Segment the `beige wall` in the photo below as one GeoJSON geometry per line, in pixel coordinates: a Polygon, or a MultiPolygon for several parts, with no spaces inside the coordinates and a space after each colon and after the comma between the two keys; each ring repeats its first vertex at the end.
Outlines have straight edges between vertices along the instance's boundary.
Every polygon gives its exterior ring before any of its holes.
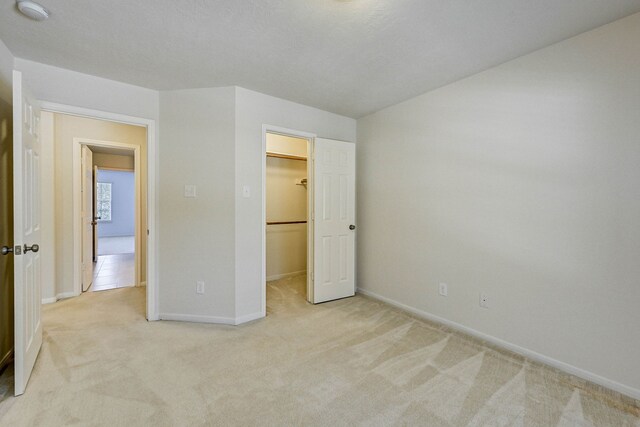
{"type": "MultiPolygon", "coordinates": [[[[307,219],[307,189],[301,185],[296,185],[296,181],[307,177],[307,161],[302,161],[268,157],[266,168],[266,215],[267,221],[298,221],[307,219]]],[[[288,224],[286,225],[268,225],[266,229],[266,260],[267,280],[274,280],[294,273],[306,271],[307,239],[307,224],[288,224]]],[[[302,141],[302,145],[306,148],[306,141],[302,141]]]]}
{"type": "Polygon", "coordinates": [[[128,156],[126,155],[109,154],[103,153],[98,153],[94,152],[92,156],[93,161],[93,165],[103,168],[110,168],[128,170],[134,170],[135,166],[135,160],[133,155],[128,156]]]}
{"type": "Polygon", "coordinates": [[[14,68],[14,58],[12,54],[3,42],[0,39],[0,98],[12,105],[12,76],[14,68]]]}
{"type": "MultiPolygon", "coordinates": [[[[12,101],[12,77],[14,58],[1,40],[0,42],[0,246],[13,244],[13,137],[12,130],[13,124],[12,101]]],[[[14,315],[13,306],[14,301],[13,296],[14,285],[13,281],[13,256],[0,256],[0,362],[4,359],[13,348],[14,315]]]]}
{"type": "Polygon", "coordinates": [[[267,133],[266,137],[267,151],[269,152],[280,153],[303,157],[307,157],[307,141],[296,138],[283,135],[267,133]]]}
{"type": "MultiPolygon", "coordinates": [[[[266,162],[266,215],[267,221],[294,221],[307,219],[307,191],[304,186],[296,185],[296,181],[307,177],[307,162],[304,161],[267,157],[266,162]]],[[[286,225],[269,225],[266,229],[266,272],[267,280],[273,280],[293,274],[306,271],[307,267],[307,224],[288,224],[286,225]]],[[[303,157],[307,157],[307,140],[274,134],[266,134],[266,151],[303,157]]]]}
{"type": "MultiPolygon", "coordinates": [[[[13,246],[13,161],[12,106],[0,98],[0,246],[13,246]]],[[[6,355],[13,350],[14,326],[14,296],[13,255],[4,256],[0,255],[0,362],[4,360],[6,355]]]]}
{"type": "Polygon", "coordinates": [[[362,289],[514,345],[546,361],[640,398],[640,285],[640,14],[636,14],[358,120],[358,286],[362,289]],[[490,309],[479,308],[479,292],[488,294],[490,309]],[[439,281],[449,284],[448,297],[438,296],[439,281]]]}
{"type": "MultiPolygon", "coordinates": [[[[140,230],[146,230],[146,176],[147,170],[146,131],[144,127],[134,126],[55,113],[54,122],[55,148],[55,192],[57,196],[55,206],[55,216],[56,254],[73,254],[73,185],[72,169],[73,161],[73,141],[75,137],[140,145],[141,161],[141,217],[140,230]]],[[[58,295],[73,293],[73,256],[57,256],[56,261],[56,291],[58,295]]],[[[142,232],[141,268],[141,281],[146,281],[146,233],[142,232]]]]}

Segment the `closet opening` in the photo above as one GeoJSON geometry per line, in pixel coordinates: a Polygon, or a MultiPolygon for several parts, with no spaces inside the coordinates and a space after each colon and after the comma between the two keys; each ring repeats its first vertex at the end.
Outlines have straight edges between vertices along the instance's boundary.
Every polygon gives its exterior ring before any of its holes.
{"type": "Polygon", "coordinates": [[[310,150],[310,139],[266,132],[265,202],[266,214],[265,242],[266,248],[266,286],[267,314],[276,306],[285,305],[292,307],[305,304],[310,298],[308,290],[310,267],[308,245],[312,238],[309,232],[312,228],[308,214],[311,210],[310,201],[311,187],[308,158],[310,150]]]}

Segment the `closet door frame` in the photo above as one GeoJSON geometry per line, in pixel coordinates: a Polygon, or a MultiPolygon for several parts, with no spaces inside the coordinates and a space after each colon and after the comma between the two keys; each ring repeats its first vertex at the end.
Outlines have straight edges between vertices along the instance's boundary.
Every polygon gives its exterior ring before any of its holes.
{"type": "Polygon", "coordinates": [[[266,316],[266,163],[267,143],[266,145],[267,134],[277,134],[307,140],[307,301],[313,302],[313,272],[314,258],[313,249],[314,245],[313,226],[313,180],[314,162],[312,153],[314,152],[314,141],[317,136],[317,134],[270,125],[263,125],[262,134],[262,246],[262,275],[261,298],[261,308],[262,316],[266,316]]]}

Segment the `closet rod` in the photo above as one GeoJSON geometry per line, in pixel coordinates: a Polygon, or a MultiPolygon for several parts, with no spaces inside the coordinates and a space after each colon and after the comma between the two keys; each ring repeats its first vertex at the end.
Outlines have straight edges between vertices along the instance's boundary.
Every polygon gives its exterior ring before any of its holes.
{"type": "Polygon", "coordinates": [[[293,224],[305,224],[308,222],[306,221],[283,221],[281,222],[268,222],[265,224],[270,225],[276,225],[293,224]]]}
{"type": "Polygon", "coordinates": [[[266,155],[267,157],[271,157],[287,159],[305,161],[307,161],[307,158],[305,157],[285,154],[272,152],[267,152],[266,155]]]}

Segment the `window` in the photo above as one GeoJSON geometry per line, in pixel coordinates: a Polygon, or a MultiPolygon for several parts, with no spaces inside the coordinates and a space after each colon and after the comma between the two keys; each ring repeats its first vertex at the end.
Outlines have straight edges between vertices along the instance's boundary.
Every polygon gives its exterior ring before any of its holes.
{"type": "Polygon", "coordinates": [[[112,189],[112,183],[105,183],[97,182],[97,214],[96,216],[100,219],[97,221],[111,221],[111,211],[112,189]]]}

